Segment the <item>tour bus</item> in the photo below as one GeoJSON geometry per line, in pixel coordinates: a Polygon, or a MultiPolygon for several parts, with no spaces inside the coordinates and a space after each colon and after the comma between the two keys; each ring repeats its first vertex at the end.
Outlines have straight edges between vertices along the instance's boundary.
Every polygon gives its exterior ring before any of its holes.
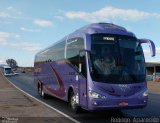
{"type": "Polygon", "coordinates": [[[2,66],[0,66],[2,73],[6,76],[10,76],[14,75],[14,71],[13,73],[12,68],[6,65],[2,66]]]}
{"type": "Polygon", "coordinates": [[[147,105],[148,95],[146,76],[145,60],[144,55],[141,44],[145,43],[149,45],[151,53],[151,56],[155,56],[155,45],[151,40],[147,39],[138,39],[135,34],[131,32],[120,26],[110,23],[93,23],[77,30],[45,49],[36,54],[35,59],[35,64],[34,79],[38,92],[44,99],[47,94],[53,96],[63,100],[69,102],[70,105],[73,111],[77,112],[80,108],[91,111],[113,109],[117,110],[122,109],[139,108],[143,108],[147,105]]]}

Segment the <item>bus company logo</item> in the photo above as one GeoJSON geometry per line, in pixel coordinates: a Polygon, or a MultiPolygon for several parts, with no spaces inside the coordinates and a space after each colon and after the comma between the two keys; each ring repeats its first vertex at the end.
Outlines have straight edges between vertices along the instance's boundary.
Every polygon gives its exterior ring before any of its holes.
{"type": "Polygon", "coordinates": [[[120,90],[124,92],[125,92],[128,87],[128,85],[126,84],[119,84],[120,90]]]}

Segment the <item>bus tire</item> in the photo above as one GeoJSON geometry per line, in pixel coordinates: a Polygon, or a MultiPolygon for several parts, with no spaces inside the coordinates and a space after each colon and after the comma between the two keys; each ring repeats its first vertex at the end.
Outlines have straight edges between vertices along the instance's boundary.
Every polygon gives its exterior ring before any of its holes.
{"type": "Polygon", "coordinates": [[[37,91],[40,96],[41,94],[41,84],[39,82],[37,85],[37,91]]]}
{"type": "Polygon", "coordinates": [[[75,92],[71,92],[70,99],[69,104],[70,102],[70,106],[73,112],[78,113],[79,113],[80,109],[80,108],[76,103],[76,98],[75,100],[76,97],[74,93],[75,92]]]}
{"type": "Polygon", "coordinates": [[[43,89],[43,85],[42,84],[38,84],[38,92],[40,96],[44,99],[46,99],[47,95],[44,91],[43,89]]]}

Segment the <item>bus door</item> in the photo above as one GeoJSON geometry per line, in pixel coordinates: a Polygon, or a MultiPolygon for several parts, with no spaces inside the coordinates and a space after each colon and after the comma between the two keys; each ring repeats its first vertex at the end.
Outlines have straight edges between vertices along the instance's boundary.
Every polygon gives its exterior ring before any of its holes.
{"type": "Polygon", "coordinates": [[[87,71],[86,67],[87,69],[86,60],[86,56],[87,52],[84,50],[83,50],[79,52],[79,102],[80,106],[85,107],[87,107],[87,71]]]}

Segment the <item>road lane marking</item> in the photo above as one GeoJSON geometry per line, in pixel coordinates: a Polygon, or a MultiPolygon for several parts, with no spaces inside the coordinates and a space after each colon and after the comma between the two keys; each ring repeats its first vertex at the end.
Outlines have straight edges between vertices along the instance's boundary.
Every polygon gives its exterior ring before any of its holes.
{"type": "Polygon", "coordinates": [[[67,118],[76,123],[80,123],[80,122],[66,114],[57,109],[42,101],[38,99],[26,92],[21,89],[14,84],[6,77],[2,74],[7,80],[8,81],[17,89],[25,94],[30,97],[41,103],[49,108],[50,108],[55,111],[67,118]]]}

